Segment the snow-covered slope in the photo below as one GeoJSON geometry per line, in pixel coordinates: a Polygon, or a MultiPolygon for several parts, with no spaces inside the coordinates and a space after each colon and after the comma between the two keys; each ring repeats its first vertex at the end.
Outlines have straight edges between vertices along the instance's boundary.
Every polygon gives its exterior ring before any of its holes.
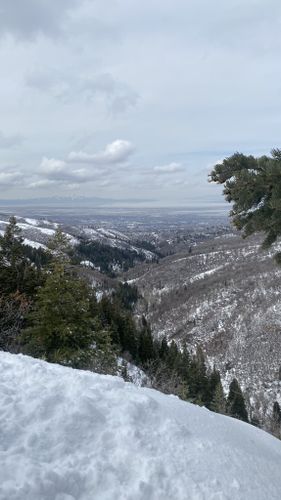
{"type": "Polygon", "coordinates": [[[238,421],[211,412],[149,389],[138,388],[117,378],[69,369],[22,356],[0,353],[0,500],[7,500],[227,500],[279,500],[281,496],[281,442],[260,430],[238,421]]]}
{"type": "MultiPolygon", "coordinates": [[[[46,220],[40,220],[28,218],[17,217],[18,227],[22,230],[22,234],[24,238],[24,244],[30,246],[34,248],[46,248],[45,244],[47,243],[49,239],[55,235],[56,230],[59,226],[59,224],[55,222],[51,222],[46,220]]],[[[3,235],[6,228],[9,220],[9,216],[1,216],[0,225],[0,234],[3,235]]],[[[64,234],[68,237],[69,243],[72,245],[76,245],[79,241],[71,234],[65,232],[64,234]]]]}
{"type": "Polygon", "coordinates": [[[152,261],[156,259],[156,254],[152,252],[134,244],[134,239],[131,241],[128,235],[124,234],[119,231],[112,229],[107,229],[100,227],[96,227],[94,228],[85,226],[81,230],[80,236],[84,237],[83,236],[92,241],[96,241],[105,245],[122,250],[128,250],[144,257],[148,261],[152,261]]]}
{"type": "Polygon", "coordinates": [[[131,282],[136,284],[144,300],[140,299],[137,314],[146,314],[155,335],[164,335],[181,343],[187,343],[189,351],[201,344],[211,367],[214,363],[220,371],[226,390],[233,377],[237,378],[243,389],[251,417],[258,418],[261,424],[269,429],[274,400],[281,404],[281,337],[280,333],[281,317],[281,270],[275,263],[272,257],[278,248],[262,251],[260,247],[261,239],[256,237],[243,240],[237,235],[236,237],[220,238],[208,241],[193,248],[191,253],[187,252],[170,256],[161,260],[159,264],[144,268],[142,275],[137,275],[136,269],[129,270],[128,276],[131,282]]]}

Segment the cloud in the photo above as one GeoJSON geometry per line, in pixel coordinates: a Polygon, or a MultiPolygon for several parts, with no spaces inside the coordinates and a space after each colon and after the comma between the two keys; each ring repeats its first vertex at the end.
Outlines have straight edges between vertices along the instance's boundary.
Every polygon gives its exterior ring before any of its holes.
{"type": "MultiPolygon", "coordinates": [[[[51,158],[44,157],[41,162],[38,173],[39,175],[45,177],[49,181],[53,182],[55,180],[62,183],[72,183],[74,182],[83,183],[88,181],[95,177],[98,172],[92,169],[78,168],[74,165],[70,165],[67,161],[51,158]]],[[[34,187],[34,182],[32,184],[34,187]]]]}
{"type": "Polygon", "coordinates": [[[184,169],[182,165],[179,163],[173,162],[165,165],[157,166],[156,165],[153,169],[154,173],[159,174],[172,174],[178,172],[182,172],[184,169]]]}
{"type": "Polygon", "coordinates": [[[10,136],[4,135],[0,130],[0,149],[10,149],[20,145],[22,142],[23,141],[23,137],[17,134],[15,135],[8,135],[10,136]]]}
{"type": "Polygon", "coordinates": [[[55,1],[47,0],[1,0],[0,9],[0,35],[10,34],[21,39],[32,39],[39,34],[43,34],[49,36],[56,36],[62,31],[64,22],[68,14],[78,4],[77,0],[59,0],[55,1]]]}
{"type": "Polygon", "coordinates": [[[101,98],[104,100],[109,111],[113,114],[121,114],[136,106],[139,100],[139,94],[127,84],[122,81],[118,80],[110,73],[103,73],[81,77],[51,71],[34,71],[28,74],[25,79],[26,86],[32,89],[46,93],[57,99],[66,103],[72,103],[74,99],[86,102],[92,101],[101,98]]]}
{"type": "Polygon", "coordinates": [[[42,179],[40,180],[29,183],[27,187],[36,189],[39,188],[43,188],[51,186],[57,183],[56,182],[55,180],[43,179],[42,179]]]}
{"type": "Polygon", "coordinates": [[[65,171],[67,166],[65,161],[60,160],[56,159],[49,159],[45,157],[42,160],[40,167],[41,172],[48,175],[49,174],[54,174],[58,173],[63,172],[65,171]]]}
{"type": "Polygon", "coordinates": [[[42,188],[49,187],[56,184],[61,185],[70,189],[74,189],[83,184],[95,181],[100,186],[108,186],[111,182],[111,177],[119,173],[120,168],[125,165],[135,148],[129,141],[120,139],[114,141],[106,146],[104,150],[94,154],[86,153],[82,151],[78,152],[71,152],[65,160],[53,158],[43,157],[39,169],[30,174],[27,184],[29,188],[42,188]]]}
{"type": "Polygon", "coordinates": [[[281,47],[280,25],[281,21],[281,3],[276,0],[234,0],[213,2],[209,0],[164,2],[160,0],[134,2],[127,0],[108,2],[101,0],[0,0],[0,36],[1,58],[0,101],[2,129],[0,136],[0,163],[14,165],[2,177],[2,182],[17,182],[18,163],[25,175],[13,192],[23,197],[26,184],[41,193],[40,188],[53,195],[63,193],[64,188],[74,189],[77,185],[84,195],[104,191],[115,198],[115,192],[124,199],[141,186],[145,197],[160,198],[163,206],[170,195],[176,205],[180,200],[183,182],[190,182],[185,191],[193,195],[211,193],[220,199],[219,188],[207,182],[208,174],[216,159],[231,155],[234,151],[268,153],[280,140],[281,108],[279,104],[281,69],[277,62],[281,47]],[[105,144],[117,137],[128,138],[138,142],[138,150],[134,156],[124,148],[118,154],[109,147],[101,151],[93,144],[105,144]],[[24,133],[23,147],[19,147],[21,138],[10,134],[24,133]]]}
{"type": "Polygon", "coordinates": [[[128,141],[124,140],[115,140],[115,141],[107,145],[105,149],[99,153],[95,154],[89,154],[81,151],[79,152],[71,152],[68,157],[68,162],[79,163],[89,163],[95,165],[109,165],[118,163],[122,163],[126,162],[134,150],[134,146],[128,141]]]}
{"type": "Polygon", "coordinates": [[[89,78],[80,82],[80,89],[88,99],[92,99],[99,95],[103,95],[107,98],[109,110],[116,114],[122,113],[131,108],[135,107],[139,99],[138,94],[126,84],[117,80],[109,73],[103,73],[93,78],[89,78]]]}
{"type": "Polygon", "coordinates": [[[9,187],[12,186],[22,184],[24,177],[21,171],[13,170],[6,169],[4,168],[0,173],[0,187],[3,186],[9,187]]]}

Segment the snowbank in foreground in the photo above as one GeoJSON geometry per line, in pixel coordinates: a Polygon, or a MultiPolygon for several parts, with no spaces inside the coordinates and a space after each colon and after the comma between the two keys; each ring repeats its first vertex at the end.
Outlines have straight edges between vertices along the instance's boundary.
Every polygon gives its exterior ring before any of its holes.
{"type": "Polygon", "coordinates": [[[232,500],[237,499],[250,500],[281,500],[281,442],[260,430],[238,421],[224,417],[149,389],[138,388],[117,378],[68,369],[26,357],[0,353],[0,500],[7,500],[232,500]]]}

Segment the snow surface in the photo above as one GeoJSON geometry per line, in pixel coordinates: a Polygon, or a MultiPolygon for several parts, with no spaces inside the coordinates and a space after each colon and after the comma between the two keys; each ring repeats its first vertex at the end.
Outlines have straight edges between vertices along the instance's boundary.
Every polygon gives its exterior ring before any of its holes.
{"type": "Polygon", "coordinates": [[[30,225],[37,226],[39,225],[39,221],[37,219],[29,218],[25,218],[26,223],[30,225]]]}
{"type": "MultiPolygon", "coordinates": [[[[225,266],[221,265],[215,268],[211,269],[193,276],[189,279],[189,282],[192,283],[195,281],[203,279],[206,277],[216,273],[218,271],[224,267],[225,266]]],[[[175,260],[174,262],[176,262],[175,260]]]]}
{"type": "Polygon", "coordinates": [[[23,240],[23,244],[34,248],[37,249],[41,248],[43,249],[47,249],[47,247],[43,244],[26,238],[23,240]]]}
{"type": "Polygon", "coordinates": [[[147,388],[139,388],[116,377],[104,376],[63,367],[20,355],[0,353],[0,500],[217,500],[281,500],[281,442],[257,428],[233,419],[219,415],[147,388]]]}
{"type": "Polygon", "coordinates": [[[87,267],[93,268],[95,267],[94,265],[91,261],[87,260],[84,260],[80,262],[80,265],[87,267]]]}

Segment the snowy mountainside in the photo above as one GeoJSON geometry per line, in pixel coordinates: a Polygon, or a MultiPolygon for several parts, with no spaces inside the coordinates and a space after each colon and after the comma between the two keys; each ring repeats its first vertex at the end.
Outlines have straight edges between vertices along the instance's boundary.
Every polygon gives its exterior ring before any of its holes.
{"type": "MultiPolygon", "coordinates": [[[[114,262],[114,248],[118,254],[118,250],[126,252],[131,258],[135,257],[136,260],[151,261],[155,260],[157,256],[155,252],[148,249],[137,241],[137,238],[131,240],[129,236],[115,229],[109,228],[87,226],[78,224],[74,226],[62,224],[44,219],[41,219],[17,217],[18,227],[22,230],[22,234],[24,238],[24,244],[36,248],[41,248],[45,249],[49,238],[54,236],[56,229],[60,226],[63,231],[68,238],[71,245],[76,246],[81,242],[96,242],[112,249],[112,257],[114,262]]],[[[9,216],[0,214],[0,234],[3,235],[8,223],[9,216]]],[[[82,265],[98,269],[99,267],[96,263],[86,258],[81,258],[82,265]]],[[[118,271],[122,266],[113,263],[114,270],[118,271]]]]}
{"type": "Polygon", "coordinates": [[[281,269],[277,267],[272,258],[274,250],[260,251],[260,240],[256,238],[244,240],[237,236],[214,239],[193,248],[191,253],[181,253],[161,260],[158,265],[143,268],[143,274],[138,270],[131,270],[126,276],[129,282],[136,284],[143,298],[138,305],[138,313],[145,313],[152,325],[153,331],[157,336],[165,335],[180,342],[186,342],[191,350],[198,345],[202,346],[211,365],[215,363],[221,372],[226,389],[233,376],[237,377],[247,395],[253,416],[258,416],[264,425],[265,416],[271,413],[274,400],[281,403],[281,337],[280,333],[281,319],[281,269]]]}
{"type": "Polygon", "coordinates": [[[0,352],[1,437],[0,442],[0,500],[90,500],[94,498],[101,500],[187,500],[268,500],[279,500],[281,488],[280,464],[281,456],[281,442],[263,431],[237,420],[217,414],[150,389],[139,388],[116,377],[99,375],[63,367],[20,355],[15,355],[0,352]]]}
{"type": "Polygon", "coordinates": [[[80,236],[86,236],[89,240],[98,242],[115,248],[133,251],[140,255],[143,255],[147,261],[151,261],[156,258],[156,254],[153,252],[141,247],[136,245],[133,240],[129,238],[129,236],[121,232],[114,229],[107,229],[100,227],[84,227],[80,229],[80,236]]]}
{"type": "MultiPolygon", "coordinates": [[[[58,228],[58,224],[44,219],[40,220],[28,218],[25,219],[17,216],[17,223],[18,227],[22,230],[22,234],[24,238],[24,244],[30,246],[34,248],[45,248],[49,238],[54,236],[56,229],[58,228]]],[[[3,235],[9,221],[9,217],[1,215],[0,226],[1,235],[3,235]]],[[[74,245],[78,243],[76,237],[66,231],[65,233],[69,240],[70,244],[74,245]]]]}

